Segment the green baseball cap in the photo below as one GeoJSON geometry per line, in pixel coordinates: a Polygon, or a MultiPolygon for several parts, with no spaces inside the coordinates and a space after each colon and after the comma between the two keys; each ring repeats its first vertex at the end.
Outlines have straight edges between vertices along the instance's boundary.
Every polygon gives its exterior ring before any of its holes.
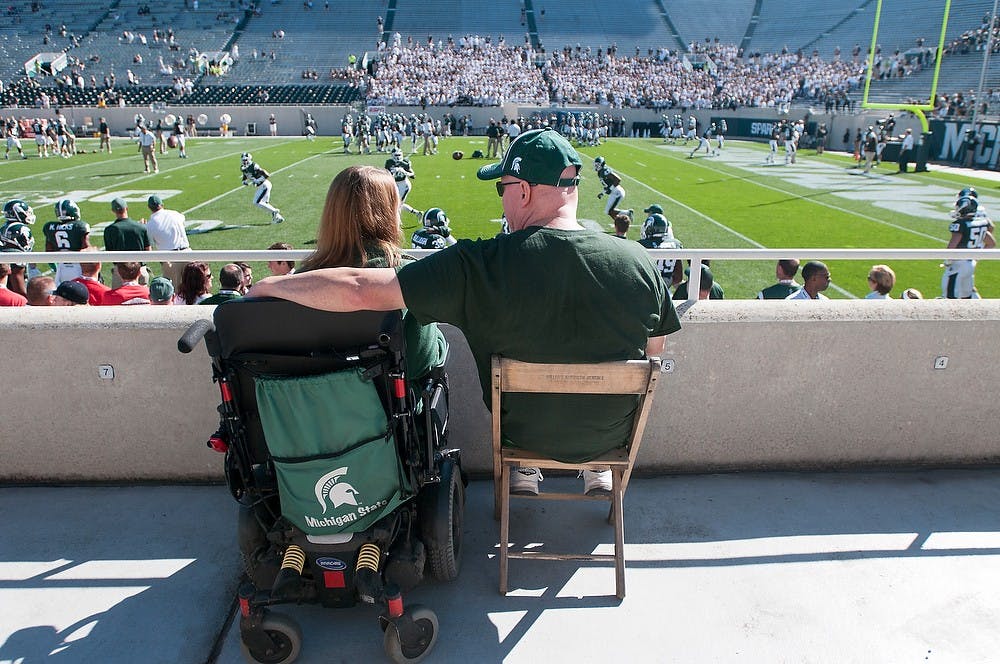
{"type": "Polygon", "coordinates": [[[162,277],[155,277],[149,284],[150,299],[155,302],[165,302],[174,296],[174,288],[172,283],[169,279],[162,277]]]}
{"type": "Polygon", "coordinates": [[[576,186],[581,177],[561,178],[563,170],[570,166],[575,166],[578,173],[582,164],[579,154],[559,133],[548,128],[524,132],[510,144],[501,162],[482,167],[477,173],[479,180],[492,180],[509,175],[531,183],[563,187],[576,186]]]}
{"type": "Polygon", "coordinates": [[[147,205],[150,209],[154,211],[163,206],[162,200],[160,196],[154,194],[149,196],[147,201],[147,205]]]}
{"type": "Polygon", "coordinates": [[[653,204],[648,207],[644,209],[644,212],[651,214],[663,214],[663,210],[661,206],[657,204],[653,204]]]}

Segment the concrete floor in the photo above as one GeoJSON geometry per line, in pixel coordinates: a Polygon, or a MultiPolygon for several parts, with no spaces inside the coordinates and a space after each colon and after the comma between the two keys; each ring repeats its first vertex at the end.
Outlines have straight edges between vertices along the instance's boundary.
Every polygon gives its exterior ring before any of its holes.
{"type": "MultiPolygon", "coordinates": [[[[997,662],[1000,649],[1000,469],[810,474],[788,473],[687,476],[632,480],[626,500],[627,598],[615,599],[613,568],[594,564],[511,561],[511,595],[498,594],[491,482],[473,482],[468,492],[464,566],[456,583],[423,585],[405,597],[434,609],[440,621],[440,639],[426,662],[953,662],[997,662]]],[[[166,486],[158,487],[0,487],[0,505],[5,521],[0,547],[0,663],[240,663],[238,629],[229,622],[238,575],[234,504],[224,487],[166,486]]],[[[304,636],[301,663],[385,661],[374,609],[361,606],[343,611],[295,605],[282,609],[300,621],[304,636]]],[[[514,546],[541,544],[556,550],[611,550],[604,503],[545,503],[514,502],[514,546]]],[[[574,479],[548,479],[542,488],[573,487],[574,479]]]]}

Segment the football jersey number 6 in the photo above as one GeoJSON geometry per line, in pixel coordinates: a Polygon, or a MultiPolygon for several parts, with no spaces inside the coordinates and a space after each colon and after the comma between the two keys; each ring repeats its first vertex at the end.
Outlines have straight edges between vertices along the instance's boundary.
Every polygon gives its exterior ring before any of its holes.
{"type": "Polygon", "coordinates": [[[72,248],[67,231],[56,231],[54,235],[55,236],[56,244],[57,248],[61,250],[66,249],[68,250],[72,248]]]}

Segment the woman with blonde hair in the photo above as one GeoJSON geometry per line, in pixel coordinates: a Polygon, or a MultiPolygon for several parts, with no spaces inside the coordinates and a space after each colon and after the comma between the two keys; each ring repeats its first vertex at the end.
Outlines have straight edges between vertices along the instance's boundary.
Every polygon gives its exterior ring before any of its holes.
{"type": "MultiPolygon", "coordinates": [[[[303,261],[298,273],[318,269],[336,267],[399,267],[414,260],[401,251],[402,232],[400,224],[398,191],[393,177],[388,171],[373,166],[360,165],[347,167],[335,177],[329,188],[319,224],[315,251],[303,261]]],[[[436,324],[422,326],[406,312],[404,322],[409,376],[416,378],[443,364],[447,353],[447,343],[436,324]]]]}
{"type": "Polygon", "coordinates": [[[894,288],[896,279],[894,271],[887,265],[880,264],[872,266],[868,276],[868,284],[871,292],[865,296],[865,299],[892,299],[889,293],[894,288]]]}

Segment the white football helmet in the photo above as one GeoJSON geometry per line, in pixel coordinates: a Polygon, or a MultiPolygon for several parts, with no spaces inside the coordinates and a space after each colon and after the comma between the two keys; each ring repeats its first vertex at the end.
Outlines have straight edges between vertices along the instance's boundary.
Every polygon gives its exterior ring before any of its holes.
{"type": "Polygon", "coordinates": [[[250,166],[253,162],[252,158],[252,154],[248,152],[244,152],[241,156],[241,167],[246,168],[250,166]]]}

